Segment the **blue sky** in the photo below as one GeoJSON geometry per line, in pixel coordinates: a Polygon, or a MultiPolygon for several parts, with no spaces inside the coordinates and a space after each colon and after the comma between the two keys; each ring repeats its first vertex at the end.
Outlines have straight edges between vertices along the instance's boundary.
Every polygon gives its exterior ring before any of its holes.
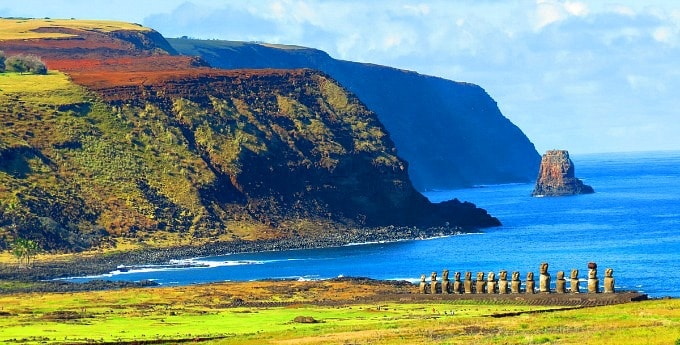
{"type": "Polygon", "coordinates": [[[121,20],[140,23],[157,30],[167,37],[187,36],[199,38],[256,41],[307,46],[325,50],[334,58],[382,64],[480,85],[496,100],[502,112],[523,130],[541,152],[553,148],[566,149],[573,153],[660,150],[680,150],[680,1],[629,0],[571,1],[545,0],[500,1],[492,0],[427,1],[289,0],[191,0],[112,0],[104,1],[90,0],[52,1],[24,0],[0,2],[0,16],[14,16],[121,20]]]}

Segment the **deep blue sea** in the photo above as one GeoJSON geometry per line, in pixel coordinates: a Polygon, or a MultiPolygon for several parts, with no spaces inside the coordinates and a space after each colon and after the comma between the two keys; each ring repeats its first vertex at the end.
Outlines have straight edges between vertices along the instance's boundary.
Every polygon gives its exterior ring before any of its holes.
{"type": "Polygon", "coordinates": [[[321,279],[342,276],[358,276],[379,279],[404,279],[418,282],[420,275],[446,269],[463,272],[520,271],[523,280],[528,271],[538,273],[541,262],[549,262],[549,273],[554,277],[560,269],[568,275],[572,268],[579,268],[581,280],[587,280],[587,262],[597,262],[598,274],[602,285],[605,268],[613,267],[617,290],[638,290],[654,297],[672,296],[680,298],[680,152],[645,152],[602,154],[572,155],[578,177],[595,189],[596,194],[551,198],[531,198],[532,184],[489,185],[476,188],[427,192],[426,196],[435,202],[456,198],[473,202],[501,220],[503,226],[484,230],[481,234],[462,235],[435,239],[354,245],[336,248],[241,254],[195,259],[210,266],[201,268],[149,268],[127,272],[113,272],[107,275],[68,279],[74,282],[95,279],[130,280],[152,279],[163,285],[182,285],[220,281],[240,281],[270,278],[321,279]]]}

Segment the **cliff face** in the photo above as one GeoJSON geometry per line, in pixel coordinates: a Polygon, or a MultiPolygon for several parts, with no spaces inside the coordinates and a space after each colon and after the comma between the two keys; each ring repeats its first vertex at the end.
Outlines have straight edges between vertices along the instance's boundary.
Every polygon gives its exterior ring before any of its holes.
{"type": "Polygon", "coordinates": [[[54,39],[34,40],[28,53],[41,49],[49,68],[59,67],[65,74],[53,72],[46,76],[18,75],[0,79],[0,229],[0,248],[18,236],[36,240],[47,249],[78,249],[125,240],[165,245],[191,243],[192,239],[248,239],[295,236],[312,238],[331,231],[341,236],[343,229],[385,226],[441,227],[446,226],[482,227],[499,225],[499,221],[474,205],[456,200],[434,205],[415,190],[409,180],[406,163],[398,157],[388,133],[373,112],[328,75],[310,70],[247,70],[229,71],[206,68],[200,60],[132,49],[129,57],[113,48],[127,46],[128,35],[109,35],[116,43],[108,48],[95,45],[74,59],[52,45],[54,39]],[[114,50],[119,52],[98,59],[98,52],[114,50]]]}
{"type": "Polygon", "coordinates": [[[532,196],[559,196],[594,193],[593,187],[583,184],[585,183],[575,177],[575,168],[566,150],[549,150],[542,157],[539,172],[534,190],[533,189],[532,196]]]}
{"type": "Polygon", "coordinates": [[[240,207],[259,220],[266,219],[267,225],[278,226],[287,219],[314,218],[330,219],[354,226],[412,225],[423,226],[439,226],[445,224],[472,225],[468,220],[448,214],[444,206],[431,204],[412,187],[407,174],[406,163],[396,156],[394,147],[384,128],[374,115],[336,82],[324,75],[310,70],[269,70],[226,72],[213,71],[180,77],[162,77],[153,81],[147,80],[143,86],[114,86],[96,89],[108,103],[135,113],[151,107],[180,131],[188,146],[195,149],[215,178],[211,184],[202,187],[201,197],[218,204],[225,203],[240,207]]]}
{"type": "Polygon", "coordinates": [[[322,51],[299,47],[266,45],[238,42],[179,39],[170,39],[171,46],[184,55],[199,55],[213,66],[225,68],[311,68],[323,71],[338,81],[356,95],[371,109],[376,113],[394,141],[399,155],[409,162],[409,174],[415,186],[420,190],[435,188],[454,188],[485,184],[532,181],[538,168],[540,157],[533,145],[521,130],[504,117],[491,97],[477,85],[461,83],[382,66],[335,60],[322,51]]]}

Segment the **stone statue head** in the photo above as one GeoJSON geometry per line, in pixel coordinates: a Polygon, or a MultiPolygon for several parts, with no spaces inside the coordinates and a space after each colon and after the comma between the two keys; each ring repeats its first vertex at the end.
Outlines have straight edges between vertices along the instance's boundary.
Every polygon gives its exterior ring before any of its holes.
{"type": "Polygon", "coordinates": [[[483,281],[484,279],[484,274],[485,276],[484,272],[478,272],[477,275],[477,281],[483,281]]]}
{"type": "Polygon", "coordinates": [[[489,272],[488,275],[488,281],[495,281],[495,273],[493,272],[489,272]]]}
{"type": "Polygon", "coordinates": [[[461,277],[461,273],[459,272],[455,272],[454,277],[455,280],[458,281],[459,281],[461,277]]]}
{"type": "Polygon", "coordinates": [[[514,271],[512,274],[512,280],[516,281],[519,280],[520,276],[520,273],[518,271],[514,271]]]}
{"type": "Polygon", "coordinates": [[[499,276],[500,280],[507,280],[507,272],[506,270],[502,270],[499,272],[499,276]]]}
{"type": "Polygon", "coordinates": [[[578,279],[579,270],[577,269],[572,269],[571,274],[571,279],[578,279]]]}
{"type": "Polygon", "coordinates": [[[564,279],[564,271],[558,271],[557,274],[557,279],[560,280],[564,279]]]}
{"type": "Polygon", "coordinates": [[[547,274],[548,272],[548,263],[544,262],[540,264],[540,274],[547,274]]]}
{"type": "Polygon", "coordinates": [[[442,276],[442,280],[448,280],[449,278],[449,271],[448,269],[444,269],[443,272],[442,276]]]}
{"type": "Polygon", "coordinates": [[[436,281],[437,279],[437,274],[436,272],[432,272],[431,275],[431,279],[432,281],[436,281]]]}
{"type": "Polygon", "coordinates": [[[589,272],[589,279],[593,279],[597,278],[597,269],[590,269],[589,272]]]}
{"type": "Polygon", "coordinates": [[[613,269],[611,268],[607,268],[605,271],[605,277],[609,277],[609,278],[613,277],[613,269]]]}
{"type": "Polygon", "coordinates": [[[472,278],[472,273],[469,271],[467,271],[465,275],[465,279],[467,280],[471,280],[472,278]]]}
{"type": "Polygon", "coordinates": [[[532,272],[528,272],[527,275],[527,280],[534,280],[534,273],[532,272]]]}
{"type": "Polygon", "coordinates": [[[421,282],[425,282],[426,280],[426,276],[427,275],[423,274],[421,276],[421,282]]]}

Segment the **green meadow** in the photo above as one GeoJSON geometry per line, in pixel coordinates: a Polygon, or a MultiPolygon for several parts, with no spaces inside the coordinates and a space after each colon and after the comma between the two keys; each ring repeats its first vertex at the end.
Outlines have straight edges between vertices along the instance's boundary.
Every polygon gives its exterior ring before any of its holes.
{"type": "Polygon", "coordinates": [[[82,293],[60,293],[0,295],[0,344],[145,343],[176,343],[186,341],[214,344],[396,344],[410,343],[467,344],[680,344],[680,300],[653,300],[611,306],[583,308],[496,303],[480,301],[415,302],[399,301],[353,302],[349,300],[333,300],[333,291],[341,291],[344,296],[363,293],[368,287],[353,283],[323,287],[306,285],[302,282],[261,282],[257,283],[229,283],[182,287],[113,290],[82,293]],[[269,306],[264,302],[290,302],[284,305],[269,306]],[[235,306],[234,300],[243,301],[245,305],[235,306]],[[315,299],[305,300],[306,293],[315,299]],[[301,318],[308,322],[295,322],[301,318]]]}
{"type": "Polygon", "coordinates": [[[22,74],[10,72],[4,73],[0,73],[0,93],[7,101],[20,99],[23,103],[30,104],[60,105],[71,104],[82,100],[84,96],[84,92],[81,87],[71,82],[68,76],[58,71],[49,71],[47,75],[22,74]]]}

